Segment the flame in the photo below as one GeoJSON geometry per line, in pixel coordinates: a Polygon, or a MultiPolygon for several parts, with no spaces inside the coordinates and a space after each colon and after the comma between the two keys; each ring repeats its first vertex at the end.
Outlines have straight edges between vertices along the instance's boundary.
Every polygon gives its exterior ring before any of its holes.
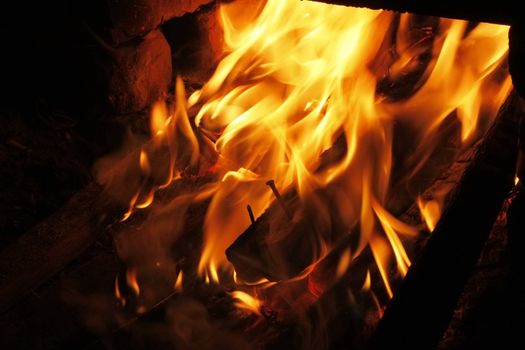
{"type": "Polygon", "coordinates": [[[166,129],[168,125],[168,109],[165,101],[159,101],[153,104],[151,111],[150,126],[152,136],[159,136],[165,133],[166,129]]]}
{"type": "Polygon", "coordinates": [[[389,271],[390,259],[391,251],[389,248],[388,244],[384,239],[379,236],[374,236],[369,242],[371,250],[373,254],[387,293],[390,298],[393,296],[393,292],[389,282],[390,278],[388,271],[389,271]]]}
{"type": "MultiPolygon", "coordinates": [[[[151,205],[156,191],[169,185],[187,169],[199,163],[206,141],[218,158],[211,171],[215,178],[203,189],[196,189],[188,201],[210,201],[204,220],[203,246],[197,270],[206,283],[221,283],[228,272],[236,285],[243,284],[226,258],[225,250],[272,205],[283,207],[283,227],[299,226],[310,213],[308,224],[316,235],[311,244],[319,247],[305,269],[285,282],[299,281],[312,273],[342,236],[357,235],[357,247],[342,253],[333,277],[340,278],[359,254],[369,247],[374,258],[388,296],[392,297],[392,270],[404,277],[411,263],[403,241],[417,237],[418,230],[398,220],[388,209],[392,187],[406,187],[427,164],[440,140],[440,126],[453,117],[459,126],[458,135],[465,145],[484,131],[511,88],[510,76],[498,74],[506,56],[508,27],[482,23],[470,28],[466,21],[443,19],[417,41],[411,32],[412,15],[292,0],[259,0],[249,5],[242,1],[221,5],[219,13],[227,51],[210,80],[186,100],[183,82],[177,77],[173,109],[164,102],[153,104],[150,124],[153,141],[149,148],[143,148],[138,159],[143,180],[137,193],[131,198],[125,220],[137,209],[151,205]],[[155,151],[169,149],[167,172],[157,183],[149,179],[157,173],[155,151]],[[384,85],[404,84],[408,93],[400,97],[381,90],[384,85]],[[401,156],[395,154],[398,138],[408,142],[410,150],[401,156]],[[286,201],[295,195],[299,204],[289,205],[286,201]],[[398,125],[406,126],[406,134],[399,134],[398,125]],[[194,119],[189,116],[189,109],[196,112],[194,119]]],[[[428,230],[433,230],[441,213],[441,204],[416,198],[428,230]]],[[[245,292],[236,291],[231,293],[240,308],[259,314],[261,301],[245,292]]],[[[127,272],[127,281],[138,296],[140,291],[133,269],[127,272]]],[[[277,242],[282,238],[276,229],[268,239],[277,242]]],[[[372,284],[369,270],[363,288],[369,290],[372,284]]],[[[177,277],[175,288],[182,285],[182,271],[177,277]]]]}
{"type": "MultiPolygon", "coordinates": [[[[261,184],[272,178],[281,193],[295,187],[303,201],[307,201],[317,189],[337,184],[350,208],[360,208],[360,215],[353,209],[346,215],[360,218],[360,244],[354,254],[359,254],[378,230],[374,221],[378,218],[396,259],[399,271],[404,275],[411,264],[397,234],[416,235],[413,229],[396,230],[391,218],[382,207],[388,191],[392,166],[392,126],[395,119],[410,119],[421,132],[418,148],[416,168],[425,162],[434,145],[425,141],[435,133],[443,120],[455,110],[461,125],[461,138],[466,142],[476,130],[480,116],[485,116],[492,105],[481,98],[487,90],[496,91],[492,85],[483,83],[505,57],[508,27],[482,23],[467,33],[467,22],[443,19],[434,47],[436,59],[425,71],[426,82],[411,99],[391,102],[375,94],[380,73],[373,68],[387,36],[387,30],[394,17],[393,13],[294,1],[267,1],[255,20],[243,29],[236,17],[232,17],[234,5],[223,5],[220,13],[229,53],[219,64],[215,73],[205,86],[190,97],[191,105],[201,105],[195,121],[200,129],[219,135],[215,142],[217,152],[221,155],[217,168],[227,170],[206,216],[205,244],[199,267],[201,273],[211,266],[228,266],[224,251],[251,223],[243,212],[249,202],[255,216],[260,215],[273,199],[261,184]],[[338,137],[343,137],[347,151],[341,159],[322,171],[317,170],[321,154],[331,148],[338,137]]],[[[406,14],[401,17],[397,46],[400,56],[392,65],[394,74],[402,75],[414,60],[417,51],[407,43],[407,34],[402,32],[410,17],[406,14]]],[[[508,77],[497,92],[497,100],[491,110],[492,115],[509,91],[508,77]]]]}
{"type": "Polygon", "coordinates": [[[361,289],[364,291],[366,291],[370,290],[371,286],[371,279],[370,270],[367,270],[367,274],[366,275],[365,280],[361,289]]]}
{"type": "Polygon", "coordinates": [[[127,284],[132,290],[136,296],[140,296],[140,287],[137,280],[137,276],[136,269],[132,268],[128,268],[126,272],[126,280],[127,284]]]}
{"type": "Polygon", "coordinates": [[[183,271],[180,271],[177,276],[176,279],[174,286],[175,291],[179,291],[179,292],[183,290],[183,285],[184,275],[183,271]]]}
{"type": "Polygon", "coordinates": [[[123,306],[127,305],[126,304],[126,299],[123,297],[121,292],[120,289],[118,276],[116,276],[114,286],[114,291],[115,297],[119,303],[123,306]]]}
{"type": "MultiPolygon", "coordinates": [[[[385,233],[394,253],[397,264],[397,267],[402,276],[405,276],[411,263],[396,230],[395,231],[394,226],[403,226],[403,224],[388,214],[381,206],[375,205],[373,207],[376,214],[382,226],[385,233]]],[[[408,230],[405,232],[409,232],[412,230],[408,230]]]]}
{"type": "Polygon", "coordinates": [[[260,311],[262,304],[262,302],[258,299],[249,294],[242,291],[233,291],[231,294],[235,302],[235,306],[241,310],[245,310],[258,315],[262,315],[260,311]]]}
{"type": "Polygon", "coordinates": [[[337,278],[341,277],[346,271],[348,268],[350,264],[351,260],[351,255],[350,250],[346,249],[343,253],[340,258],[337,267],[336,274],[337,278]]]}
{"type": "Polygon", "coordinates": [[[417,197],[417,202],[423,222],[424,222],[430,232],[434,230],[439,219],[441,215],[441,208],[440,203],[436,200],[432,200],[424,201],[421,197],[417,197]]]}

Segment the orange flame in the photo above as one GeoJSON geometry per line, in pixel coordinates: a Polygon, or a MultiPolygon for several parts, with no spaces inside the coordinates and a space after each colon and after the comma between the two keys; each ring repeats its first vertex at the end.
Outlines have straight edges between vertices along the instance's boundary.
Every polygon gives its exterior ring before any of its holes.
{"type": "MultiPolygon", "coordinates": [[[[379,219],[395,257],[399,271],[404,275],[411,263],[397,234],[415,235],[417,231],[404,227],[402,231],[383,207],[383,202],[388,190],[392,165],[392,123],[395,118],[410,118],[422,131],[419,157],[423,163],[434,146],[423,142],[435,132],[442,121],[455,110],[462,127],[461,137],[466,142],[476,130],[480,116],[493,115],[510,89],[508,78],[497,90],[485,80],[505,57],[508,27],[482,23],[467,33],[465,21],[441,20],[440,32],[434,46],[435,62],[426,69],[426,82],[411,99],[394,102],[379,98],[375,93],[379,72],[373,70],[373,62],[380,55],[388,27],[393,19],[393,13],[294,1],[268,1],[254,22],[243,28],[238,19],[230,16],[235,5],[221,6],[221,17],[230,54],[220,62],[215,73],[205,86],[190,97],[191,105],[202,105],[196,117],[196,123],[202,130],[219,135],[215,143],[220,156],[218,168],[227,170],[210,206],[206,219],[205,245],[199,266],[201,272],[229,266],[223,253],[234,239],[251,224],[243,212],[248,202],[258,217],[273,199],[262,185],[267,179],[275,179],[276,187],[283,191],[294,186],[304,201],[317,189],[336,184],[341,188],[341,196],[350,208],[360,207],[360,244],[354,254],[358,254],[377,232],[375,218],[379,219]],[[347,151],[341,160],[320,172],[316,170],[320,155],[334,144],[336,138],[343,136],[347,151]],[[497,101],[490,103],[482,99],[487,90],[497,91],[497,101]]],[[[415,53],[402,29],[406,27],[410,15],[402,15],[396,46],[401,55],[391,66],[401,75],[413,61],[415,53]]],[[[349,216],[356,217],[357,212],[348,212],[349,216]]]]}
{"type": "Polygon", "coordinates": [[[168,111],[166,103],[163,101],[157,101],[153,106],[151,110],[150,127],[152,136],[159,136],[165,133],[166,129],[168,125],[168,111]]]}
{"type": "Polygon", "coordinates": [[[126,280],[127,284],[132,290],[136,296],[140,296],[140,287],[137,280],[136,270],[133,268],[129,268],[126,272],[126,280]]]}
{"type": "Polygon", "coordinates": [[[417,197],[417,202],[423,222],[424,222],[430,232],[434,230],[439,219],[441,215],[441,208],[440,203],[436,200],[432,200],[424,201],[421,197],[417,197]]]}
{"type": "Polygon", "coordinates": [[[385,240],[378,236],[375,236],[369,243],[378,268],[386,290],[388,295],[390,298],[394,295],[389,281],[390,277],[388,273],[390,262],[390,258],[391,252],[388,245],[385,240]]]}
{"type": "Polygon", "coordinates": [[[183,283],[184,275],[183,271],[180,271],[177,276],[176,279],[174,286],[175,291],[182,291],[183,287],[183,283]]]}
{"type": "Polygon", "coordinates": [[[259,315],[261,315],[260,311],[262,304],[260,300],[254,297],[247,293],[240,291],[233,291],[231,294],[235,302],[235,306],[240,309],[259,315]]]}
{"type": "Polygon", "coordinates": [[[343,253],[340,258],[338,263],[336,273],[336,277],[340,277],[345,273],[349,266],[351,261],[351,255],[350,250],[346,249],[343,253]]]}
{"type": "Polygon", "coordinates": [[[120,289],[118,276],[116,276],[114,286],[114,290],[115,296],[118,302],[123,306],[127,305],[126,304],[126,299],[123,297],[121,292],[120,289]]]}
{"type": "MultiPolygon", "coordinates": [[[[225,255],[225,250],[276,200],[266,185],[271,179],[282,194],[295,193],[303,206],[316,209],[312,225],[318,236],[315,243],[322,248],[308,267],[290,280],[300,280],[308,275],[341,235],[358,234],[357,248],[342,254],[334,278],[341,277],[355,258],[369,245],[388,295],[393,296],[389,272],[394,265],[401,276],[406,274],[411,263],[402,241],[415,237],[419,231],[395,218],[388,210],[388,198],[392,186],[403,186],[426,165],[439,140],[439,128],[447,118],[456,118],[460,126],[459,135],[464,143],[470,142],[495,115],[511,87],[510,77],[496,74],[506,56],[508,27],[482,23],[470,29],[465,21],[440,19],[430,39],[415,40],[411,35],[411,15],[293,0],[257,1],[258,6],[247,6],[244,2],[220,5],[220,15],[227,52],[209,81],[186,100],[182,79],[177,78],[173,112],[162,101],[154,105],[151,112],[151,133],[154,139],[153,148],[168,147],[170,156],[167,176],[163,183],[152,186],[146,180],[132,199],[124,220],[136,209],[150,205],[156,190],[166,187],[186,168],[198,164],[203,140],[211,140],[218,159],[213,169],[217,179],[192,197],[195,201],[210,200],[204,223],[203,248],[197,270],[207,283],[221,283],[223,273],[229,273],[240,283],[225,255]],[[396,98],[380,91],[382,81],[397,82],[418,71],[418,81],[408,87],[411,96],[396,98]],[[410,139],[413,151],[402,162],[395,158],[394,138],[398,124],[407,124],[408,134],[400,137],[410,139]],[[401,163],[403,182],[395,183],[392,175],[396,161],[401,163]],[[323,155],[342,148],[342,155],[325,162],[323,155]],[[198,111],[193,121],[188,116],[188,108],[198,111]],[[429,62],[422,62],[420,57],[431,53],[429,62]],[[340,230],[328,238],[333,226],[340,230]],[[250,216],[246,215],[246,205],[250,205],[250,216]]],[[[434,228],[441,211],[433,202],[417,201],[429,230],[434,228]]],[[[244,292],[237,291],[232,294],[244,309],[260,310],[260,301],[244,292]]],[[[138,158],[143,177],[153,174],[153,152],[143,150],[138,158]]],[[[128,271],[128,283],[138,295],[140,290],[134,276],[128,271]]],[[[296,225],[302,213],[290,213],[288,225],[296,225]]],[[[365,287],[371,285],[369,273],[365,287]]]]}
{"type": "Polygon", "coordinates": [[[367,270],[367,274],[366,275],[365,280],[361,289],[364,291],[369,291],[371,287],[371,279],[370,270],[367,270]]]}

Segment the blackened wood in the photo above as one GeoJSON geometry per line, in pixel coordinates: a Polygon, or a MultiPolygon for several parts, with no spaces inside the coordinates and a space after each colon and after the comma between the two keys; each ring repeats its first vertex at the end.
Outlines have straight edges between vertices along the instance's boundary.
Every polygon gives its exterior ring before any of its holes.
{"type": "Polygon", "coordinates": [[[401,287],[390,302],[380,323],[370,343],[371,349],[432,349],[437,345],[451,317],[454,307],[469,274],[477,260],[505,197],[513,184],[517,153],[518,125],[519,119],[523,114],[522,100],[513,92],[502,107],[494,124],[487,133],[473,161],[466,170],[454,195],[452,204],[446,210],[428,242],[422,255],[411,267],[401,287]]]}
{"type": "Polygon", "coordinates": [[[525,275],[523,269],[525,264],[525,189],[522,181],[515,187],[514,196],[508,210],[508,235],[510,259],[509,284],[509,301],[512,306],[511,311],[511,330],[517,340],[516,348],[522,349],[525,348],[525,339],[523,336],[523,330],[525,326],[525,275]]]}
{"type": "Polygon", "coordinates": [[[513,320],[512,316],[517,300],[511,297],[512,291],[507,282],[509,275],[509,254],[507,220],[509,204],[514,200],[514,190],[510,196],[506,199],[484,247],[480,257],[471,275],[466,283],[461,296],[455,308],[453,317],[437,348],[439,350],[464,349],[514,349],[523,347],[516,347],[517,338],[521,335],[512,329],[513,320]]]}

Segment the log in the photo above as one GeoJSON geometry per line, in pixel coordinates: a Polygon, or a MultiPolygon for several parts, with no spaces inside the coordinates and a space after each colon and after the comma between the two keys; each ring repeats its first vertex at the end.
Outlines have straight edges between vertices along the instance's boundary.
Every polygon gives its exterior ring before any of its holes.
{"type": "Polygon", "coordinates": [[[516,341],[515,348],[525,348],[525,341],[522,335],[525,324],[525,320],[523,316],[525,311],[525,277],[523,271],[523,267],[525,263],[525,255],[523,254],[525,247],[525,188],[521,181],[516,187],[508,212],[508,249],[510,265],[508,287],[509,291],[508,296],[510,303],[511,322],[510,329],[516,341]]]}
{"type": "MultiPolygon", "coordinates": [[[[148,220],[148,209],[138,212],[125,222],[117,223],[123,212],[121,206],[112,212],[100,197],[104,198],[100,186],[93,183],[74,197],[58,212],[27,233],[0,255],[0,269],[2,280],[0,287],[1,302],[0,323],[2,327],[2,344],[10,348],[31,348],[46,349],[83,347],[95,341],[95,335],[102,337],[138,320],[136,316],[138,307],[136,296],[132,294],[124,281],[118,288],[127,301],[125,308],[116,301],[114,287],[116,275],[125,273],[127,267],[117,254],[115,244],[112,240],[135,231],[148,220]],[[100,219],[109,210],[106,218],[100,219]]],[[[183,250],[189,263],[180,263],[186,276],[196,276],[196,261],[200,255],[201,237],[198,233],[202,225],[208,202],[203,202],[189,208],[183,230],[185,235],[173,250],[183,250]]],[[[184,178],[176,181],[167,189],[159,193],[157,202],[163,202],[192,191],[208,182],[209,176],[184,178]]],[[[173,294],[172,281],[167,286],[157,280],[149,282],[140,280],[142,292],[155,289],[155,297],[160,297],[153,302],[160,305],[169,300],[166,295],[173,294]]],[[[151,309],[157,309],[156,305],[144,304],[142,312],[149,314],[151,309]]],[[[157,269],[163,278],[171,278],[161,269],[157,269]]],[[[189,283],[193,283],[197,278],[188,277],[189,283]]]]}
{"type": "Polygon", "coordinates": [[[91,245],[104,225],[104,218],[101,220],[94,215],[97,201],[102,190],[97,184],[92,183],[72,197],[68,203],[57,212],[25,234],[3,250],[0,256],[0,312],[4,312],[21,298],[46,281],[91,245]]]}
{"type": "MultiPolygon", "coordinates": [[[[319,257],[320,248],[319,237],[323,238],[325,243],[345,249],[352,245],[355,249],[357,234],[346,235],[348,227],[344,224],[335,201],[337,189],[327,188],[316,191],[316,201],[323,203],[331,224],[328,230],[320,222],[318,208],[315,204],[310,206],[301,203],[294,189],[282,196],[282,200],[274,202],[226,251],[226,255],[235,267],[238,276],[246,281],[255,281],[266,278],[272,281],[295,277],[319,257]],[[293,215],[293,221],[282,208],[283,203],[293,215]],[[283,237],[279,240],[270,237],[283,237]]],[[[393,180],[386,206],[396,216],[402,215],[414,202],[413,193],[429,187],[437,180],[450,178],[450,164],[454,162],[459,155],[458,127],[455,118],[449,118],[443,124],[436,137],[443,141],[430,158],[427,165],[415,176],[409,180],[399,174],[405,174],[407,169],[411,169],[411,164],[404,164],[393,170],[393,180]]],[[[331,148],[321,155],[319,169],[330,163],[342,158],[346,151],[344,139],[340,136],[331,148]]],[[[393,156],[401,159],[415,145],[405,140],[414,138],[407,137],[400,129],[399,134],[406,137],[393,137],[399,152],[393,156]]],[[[462,164],[469,155],[466,151],[457,161],[462,164]]]]}
{"type": "Polygon", "coordinates": [[[411,267],[400,288],[390,302],[369,344],[370,349],[389,349],[393,348],[424,349],[434,348],[438,343],[449,322],[458,298],[487,238],[505,197],[513,184],[517,153],[518,125],[519,120],[524,114],[522,102],[516,93],[512,93],[500,110],[497,118],[484,140],[453,194],[451,205],[447,208],[429,240],[422,255],[411,267]]]}
{"type": "Polygon", "coordinates": [[[506,349],[523,348],[523,346],[516,346],[517,338],[521,336],[512,325],[517,319],[512,320],[512,314],[516,308],[517,301],[523,299],[524,293],[518,298],[512,296],[513,288],[508,284],[509,274],[509,252],[507,222],[509,202],[513,201],[512,193],[506,200],[486,242],[480,257],[471,275],[465,285],[461,296],[455,308],[453,317],[436,350],[496,348],[506,349]]]}

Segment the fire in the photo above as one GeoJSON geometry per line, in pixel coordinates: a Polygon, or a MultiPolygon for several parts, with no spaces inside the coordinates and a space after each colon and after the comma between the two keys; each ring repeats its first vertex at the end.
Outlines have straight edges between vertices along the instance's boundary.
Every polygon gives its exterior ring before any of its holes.
{"type": "Polygon", "coordinates": [[[174,286],[174,290],[179,292],[183,290],[183,287],[184,275],[183,271],[180,271],[177,275],[174,286]]]}
{"type": "Polygon", "coordinates": [[[260,309],[262,304],[261,301],[247,293],[240,291],[233,291],[231,294],[235,302],[235,306],[240,309],[248,311],[255,314],[260,315],[260,309]]]}
{"type": "Polygon", "coordinates": [[[116,300],[123,306],[127,305],[126,304],[126,299],[123,297],[121,292],[120,289],[118,275],[115,279],[114,288],[114,292],[116,300]]]}
{"type": "MultiPolygon", "coordinates": [[[[255,20],[245,27],[232,14],[239,10],[233,5],[221,7],[221,16],[229,54],[220,62],[215,73],[205,86],[190,97],[191,105],[201,106],[195,121],[201,130],[219,135],[215,142],[216,150],[220,155],[218,169],[224,169],[225,174],[206,216],[205,244],[199,267],[202,272],[212,266],[228,266],[223,252],[250,223],[244,212],[246,205],[250,205],[256,218],[263,213],[274,198],[261,186],[270,179],[282,193],[294,187],[303,201],[313,201],[317,190],[329,187],[337,188],[341,206],[347,209],[344,219],[351,228],[353,220],[360,219],[360,244],[354,257],[375,237],[384,234],[387,238],[376,238],[376,254],[393,251],[399,271],[404,275],[411,264],[398,235],[414,235],[416,231],[392,224],[392,218],[384,207],[391,180],[392,164],[393,125],[398,120],[409,120],[420,133],[414,154],[416,169],[424,164],[435,144],[426,141],[434,138],[440,124],[454,111],[461,125],[461,140],[466,141],[476,132],[479,119],[493,116],[509,90],[511,81],[507,78],[497,91],[493,84],[484,82],[505,57],[508,27],[482,24],[467,32],[467,22],[442,19],[433,48],[435,59],[423,73],[427,82],[408,100],[392,101],[376,94],[378,82],[385,74],[377,61],[385,58],[382,50],[394,17],[393,13],[294,1],[268,1],[255,20]],[[346,152],[342,158],[319,172],[318,167],[321,154],[330,149],[339,137],[343,137],[346,152]],[[494,93],[489,101],[481,99],[485,93],[494,93]]],[[[395,45],[398,58],[390,62],[394,75],[404,75],[415,61],[418,48],[409,42],[409,15],[402,15],[395,45]]]]}
{"type": "Polygon", "coordinates": [[[126,272],[126,280],[127,284],[135,294],[137,296],[141,295],[140,294],[140,287],[137,280],[137,274],[135,269],[133,268],[129,268],[126,272]]]}
{"type": "Polygon", "coordinates": [[[429,231],[432,232],[434,229],[439,219],[441,214],[441,210],[440,205],[437,200],[432,200],[424,201],[418,196],[417,202],[422,218],[429,231]]]}
{"type": "MultiPolygon", "coordinates": [[[[236,285],[243,284],[225,255],[226,249],[272,205],[281,207],[281,218],[270,218],[285,227],[298,226],[306,220],[315,234],[312,244],[318,247],[306,269],[286,282],[296,281],[307,276],[345,236],[357,235],[355,248],[345,250],[334,269],[333,278],[340,278],[364,250],[370,248],[387,294],[393,297],[392,270],[404,277],[412,263],[404,243],[419,234],[418,229],[400,221],[389,210],[389,199],[393,188],[406,186],[427,163],[440,140],[440,126],[452,117],[458,122],[460,140],[467,145],[483,132],[482,126],[492,120],[511,87],[510,77],[498,75],[498,69],[506,58],[508,27],[482,23],[470,28],[466,21],[443,19],[414,39],[412,15],[293,0],[251,1],[220,5],[220,17],[227,51],[210,80],[186,100],[183,83],[179,77],[176,82],[175,103],[173,109],[163,102],[156,103],[151,110],[151,143],[140,150],[139,163],[142,179],[154,177],[156,181],[143,181],[130,203],[125,219],[136,209],[145,208],[153,202],[155,192],[168,186],[187,169],[198,164],[207,143],[218,158],[212,169],[214,180],[185,199],[194,202],[210,200],[204,220],[203,246],[197,270],[206,283],[221,283],[228,274],[236,285]],[[380,88],[384,85],[405,85],[406,96],[389,95],[380,88]],[[167,149],[169,158],[158,171],[157,152],[167,149]],[[408,149],[402,156],[396,154],[401,144],[408,149]],[[406,126],[406,134],[399,134],[399,125],[406,126]],[[190,118],[188,110],[195,111],[195,118],[190,118]],[[297,198],[291,206],[289,197],[297,198]]],[[[432,232],[442,210],[436,201],[423,202],[419,196],[417,201],[426,224],[432,232]]],[[[262,301],[245,292],[233,291],[237,307],[259,314],[262,301]]],[[[140,290],[133,270],[128,270],[127,283],[139,296],[140,290]]],[[[277,229],[267,238],[270,244],[283,240],[277,229]]],[[[362,289],[370,291],[372,284],[369,269],[362,289]]],[[[176,277],[175,290],[182,288],[183,274],[176,277]]]]}

